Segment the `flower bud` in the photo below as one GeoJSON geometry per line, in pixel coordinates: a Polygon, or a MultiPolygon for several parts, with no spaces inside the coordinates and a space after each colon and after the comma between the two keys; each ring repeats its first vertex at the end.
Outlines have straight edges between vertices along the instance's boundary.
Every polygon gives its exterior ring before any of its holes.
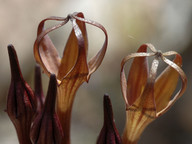
{"type": "Polygon", "coordinates": [[[8,95],[7,102],[7,112],[9,117],[13,123],[16,129],[19,141],[20,144],[30,144],[30,138],[29,138],[31,123],[32,123],[32,119],[36,110],[36,100],[33,92],[29,85],[26,83],[22,76],[16,52],[13,46],[14,45],[9,45],[8,48],[9,57],[10,61],[11,73],[11,82],[8,95]]]}
{"type": "Polygon", "coordinates": [[[51,74],[50,79],[49,86],[46,99],[45,102],[44,107],[36,116],[33,123],[31,130],[31,134],[30,134],[33,144],[60,144],[63,137],[63,133],[62,128],[57,115],[55,111],[55,104],[57,92],[57,83],[55,75],[51,74]]]}
{"type": "Polygon", "coordinates": [[[110,99],[108,95],[104,95],[104,122],[103,127],[98,138],[97,143],[98,144],[122,144],[120,135],[119,134],[118,130],[117,130],[114,122],[113,115],[112,107],[110,99]]]}

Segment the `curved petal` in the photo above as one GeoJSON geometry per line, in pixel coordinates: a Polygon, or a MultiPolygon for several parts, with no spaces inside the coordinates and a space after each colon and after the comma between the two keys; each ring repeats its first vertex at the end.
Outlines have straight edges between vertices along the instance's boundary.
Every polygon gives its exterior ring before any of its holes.
{"type": "Polygon", "coordinates": [[[125,74],[125,70],[124,69],[125,65],[130,59],[135,58],[139,58],[153,56],[156,54],[152,53],[138,52],[140,53],[133,53],[129,55],[124,58],[123,59],[121,63],[121,70],[120,74],[121,88],[124,99],[126,104],[126,108],[129,108],[130,105],[127,95],[128,88],[127,90],[128,85],[127,87],[127,82],[125,74]]]}
{"type": "MultiPolygon", "coordinates": [[[[83,35],[79,26],[75,19],[71,19],[73,26],[74,34],[76,35],[74,35],[77,40],[76,46],[74,46],[78,48],[77,59],[71,70],[61,79],[61,85],[63,80],[68,80],[72,78],[76,78],[83,76],[87,76],[88,72],[87,60],[86,53],[87,53],[86,51],[85,44],[84,40],[83,35]]],[[[64,57],[63,59],[65,60],[64,57]]]]}
{"type": "MultiPolygon", "coordinates": [[[[163,61],[169,65],[171,67],[176,70],[179,75],[181,79],[182,85],[180,89],[171,100],[171,97],[170,99],[165,107],[161,110],[157,112],[157,117],[158,117],[165,113],[176,101],[178,99],[182,96],[186,89],[187,85],[187,78],[185,74],[181,68],[175,63],[171,61],[163,56],[162,57],[163,61]]],[[[176,54],[176,58],[177,56],[179,60],[180,55],[178,54],[176,54]]]]}
{"type": "MultiPolygon", "coordinates": [[[[60,80],[66,76],[74,67],[77,62],[77,61],[79,54],[79,48],[82,48],[85,53],[84,57],[87,58],[88,43],[86,27],[84,22],[77,20],[76,21],[75,24],[77,28],[75,30],[74,27],[70,35],[66,45],[65,48],[61,62],[59,69],[57,78],[60,80]]],[[[77,16],[84,18],[83,14],[82,13],[78,13],[77,16]]],[[[71,21],[75,21],[76,20],[73,20],[71,21]]],[[[85,62],[87,63],[86,60],[85,62]]]]}
{"type": "Polygon", "coordinates": [[[102,47],[97,54],[93,57],[92,57],[88,63],[89,73],[87,77],[87,80],[89,80],[91,74],[97,70],[97,69],[100,65],[103,59],[107,49],[108,39],[107,31],[105,29],[102,25],[96,22],[82,18],[77,16],[72,16],[76,19],[86,23],[90,24],[99,28],[103,31],[105,35],[105,39],[104,43],[102,47]]]}
{"type": "MultiPolygon", "coordinates": [[[[148,76],[148,62],[147,57],[135,57],[133,61],[130,69],[127,81],[127,98],[130,105],[132,105],[136,99],[140,96],[141,96],[142,93],[146,84],[148,76]]],[[[138,50],[137,52],[146,52],[147,50],[147,45],[142,45],[138,50]]]]}
{"type": "MultiPolygon", "coordinates": [[[[157,110],[157,112],[161,111],[168,103],[170,100],[172,95],[176,88],[178,81],[179,77],[179,73],[174,69],[170,66],[168,66],[159,76],[156,80],[155,85],[155,90],[154,90],[156,106],[157,110]]],[[[176,56],[173,62],[177,64],[180,68],[182,64],[182,59],[180,55],[176,55],[176,56]]]]}
{"type": "Polygon", "coordinates": [[[67,18],[54,17],[50,17],[41,21],[38,27],[37,38],[34,44],[34,55],[37,62],[38,63],[42,66],[44,71],[49,75],[52,73],[53,73],[56,75],[57,75],[59,66],[60,66],[60,58],[58,54],[57,50],[51,40],[47,34],[52,31],[60,27],[65,24],[68,20],[68,16],[67,18]],[[63,22],[50,28],[46,29],[44,29],[45,22],[48,20],[50,20],[63,21],[63,22]]]}

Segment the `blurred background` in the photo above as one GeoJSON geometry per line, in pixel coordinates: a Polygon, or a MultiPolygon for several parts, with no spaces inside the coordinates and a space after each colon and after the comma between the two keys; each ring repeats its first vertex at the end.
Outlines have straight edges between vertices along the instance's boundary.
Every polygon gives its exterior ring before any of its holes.
{"type": "MultiPolygon", "coordinates": [[[[10,70],[7,49],[7,44],[12,44],[15,46],[24,78],[30,85],[33,89],[35,59],[33,57],[33,44],[35,40],[37,27],[40,21],[45,18],[51,16],[57,16],[66,17],[69,13],[78,12],[83,12],[86,18],[99,22],[105,27],[108,33],[109,39],[108,49],[106,55],[102,64],[99,68],[92,76],[88,84],[84,83],[77,92],[73,108],[72,119],[72,127],[71,134],[72,144],[93,144],[95,143],[103,124],[103,96],[106,92],[110,95],[113,107],[115,122],[121,135],[123,131],[125,122],[125,104],[123,100],[120,88],[120,65],[122,58],[131,53],[136,51],[141,44],[146,43],[152,43],[158,49],[162,51],[167,51],[172,50],[177,51],[183,56],[183,68],[188,78],[188,86],[187,90],[183,96],[167,113],[156,120],[147,127],[141,137],[139,144],[192,144],[192,116],[190,111],[192,110],[192,91],[191,87],[192,73],[192,15],[192,0],[187,0],[183,1],[179,0],[158,0],[154,1],[148,0],[99,0],[95,1],[91,0],[40,0],[27,1],[25,0],[0,0],[0,11],[0,80],[0,142],[3,144],[17,144],[17,137],[13,125],[4,111],[6,108],[6,102],[10,81],[10,70]]],[[[101,47],[104,40],[104,35],[100,30],[87,25],[89,42],[89,58],[95,54],[101,47]]],[[[51,33],[51,38],[61,55],[70,30],[70,23],[62,28],[51,33]]],[[[44,93],[46,94],[48,83],[48,77],[43,74],[43,81],[44,93]]]]}

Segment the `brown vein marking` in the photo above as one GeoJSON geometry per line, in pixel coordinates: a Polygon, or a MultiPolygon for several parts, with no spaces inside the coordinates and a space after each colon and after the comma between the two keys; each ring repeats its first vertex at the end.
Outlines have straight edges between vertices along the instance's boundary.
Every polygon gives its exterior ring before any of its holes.
{"type": "Polygon", "coordinates": [[[154,108],[144,108],[140,109],[138,106],[134,105],[133,105],[129,108],[127,109],[130,111],[136,112],[139,111],[144,115],[149,118],[153,119],[157,118],[146,113],[146,111],[154,111],[155,113],[156,109],[154,108]]]}
{"type": "Polygon", "coordinates": [[[67,80],[74,79],[75,79],[86,76],[89,74],[87,73],[78,73],[80,74],[76,74],[69,77],[65,77],[64,79],[69,79],[67,80]]]}

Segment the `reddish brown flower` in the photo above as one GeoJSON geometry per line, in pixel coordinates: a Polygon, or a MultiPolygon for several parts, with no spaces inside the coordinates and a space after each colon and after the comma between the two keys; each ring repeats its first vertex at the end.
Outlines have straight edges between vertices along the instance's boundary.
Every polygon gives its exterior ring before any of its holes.
{"type": "Polygon", "coordinates": [[[162,52],[156,50],[151,44],[144,44],[139,48],[138,52],[129,55],[123,59],[121,67],[121,85],[123,96],[125,100],[126,104],[126,113],[127,117],[125,129],[123,135],[123,144],[135,144],[138,140],[145,127],[154,120],[158,117],[163,114],[174,104],[176,100],[182,96],[186,88],[187,80],[185,74],[181,68],[182,63],[182,59],[180,55],[174,51],[170,51],[165,53],[160,53],[162,52]],[[160,59],[169,66],[156,78],[157,71],[160,59]],[[134,58],[129,73],[127,80],[124,71],[125,63],[132,58],[134,58]],[[177,93],[172,99],[172,95],[177,87],[179,76],[181,77],[182,85],[181,89],[177,93]],[[152,62],[151,68],[152,69],[148,70],[148,64],[147,57],[154,56],[154,60],[152,62]],[[169,56],[171,55],[175,55],[173,62],[166,58],[165,56],[169,56]],[[152,51],[152,53],[147,53],[147,48],[150,48],[152,51]]]}
{"type": "Polygon", "coordinates": [[[57,92],[57,83],[55,75],[51,75],[50,78],[49,86],[45,103],[43,109],[40,110],[42,111],[38,111],[38,113],[34,120],[33,125],[31,129],[31,139],[34,144],[60,144],[63,137],[63,133],[62,128],[57,115],[55,111],[55,104],[57,92]]]}
{"type": "Polygon", "coordinates": [[[9,117],[13,123],[16,129],[19,141],[20,144],[31,144],[29,136],[32,119],[36,110],[36,100],[33,92],[29,85],[25,82],[21,73],[17,56],[16,52],[13,46],[9,44],[8,49],[9,57],[10,61],[11,73],[11,84],[9,90],[7,101],[7,112],[9,117]]]}
{"type": "Polygon", "coordinates": [[[102,61],[104,57],[106,51],[108,39],[106,30],[103,26],[93,21],[84,19],[84,15],[81,13],[73,13],[75,14],[69,15],[65,18],[57,17],[50,17],[41,21],[39,25],[37,34],[37,38],[34,45],[34,55],[36,60],[42,67],[46,74],[50,75],[52,73],[56,75],[57,79],[58,87],[57,107],[57,111],[65,136],[65,137],[62,143],[66,144],[70,144],[70,123],[72,107],[73,102],[76,91],[83,82],[88,81],[92,73],[98,68],[102,61]],[[104,32],[105,36],[105,40],[103,45],[99,52],[92,58],[87,62],[88,46],[88,41],[86,28],[85,23],[95,26],[99,28],[104,32]],[[66,24],[70,20],[72,24],[72,30],[70,34],[64,50],[62,58],[60,58],[58,53],[56,49],[48,35],[48,33],[66,24]],[[47,29],[44,28],[45,22],[48,21],[62,21],[59,24],[47,29]]]}
{"type": "Polygon", "coordinates": [[[116,128],[115,123],[113,118],[113,114],[112,107],[110,99],[108,95],[104,95],[104,122],[103,127],[98,138],[97,143],[98,144],[120,144],[122,143],[121,138],[117,129],[116,128]]]}

